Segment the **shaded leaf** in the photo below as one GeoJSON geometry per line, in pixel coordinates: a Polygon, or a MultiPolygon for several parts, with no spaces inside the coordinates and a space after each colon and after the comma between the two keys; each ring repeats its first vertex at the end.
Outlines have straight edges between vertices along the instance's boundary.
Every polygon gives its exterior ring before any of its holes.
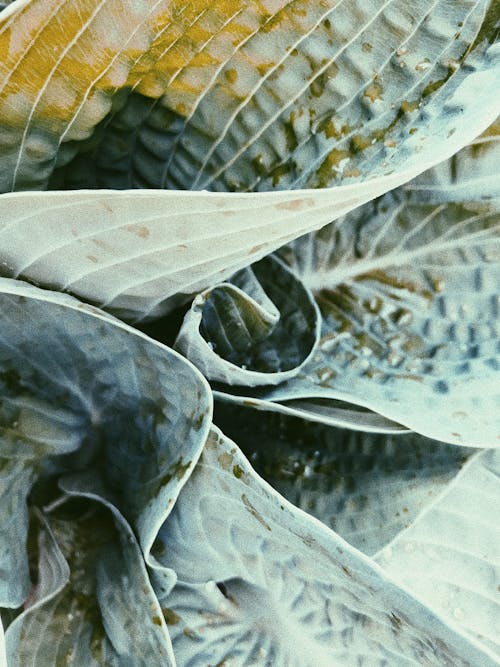
{"type": "Polygon", "coordinates": [[[174,346],[192,361],[208,379],[226,383],[244,385],[277,384],[296,375],[311,356],[319,340],[320,314],[312,295],[279,259],[271,256],[233,276],[230,283],[218,285],[212,290],[201,293],[195,300],[185,319],[174,346]]]}
{"type": "Polygon", "coordinates": [[[184,358],[118,321],[72,298],[38,289],[15,281],[1,279],[0,284],[0,453],[3,479],[0,510],[2,514],[1,589],[3,606],[18,606],[26,596],[28,584],[25,548],[27,519],[26,498],[36,477],[51,479],[56,474],[99,468],[94,475],[134,525],[146,554],[202,448],[210,421],[212,400],[205,380],[184,358]]]}
{"type": "Polygon", "coordinates": [[[88,502],[76,509],[63,505],[47,520],[43,518],[38,537],[39,556],[38,569],[38,583],[24,612],[13,621],[5,634],[10,667],[21,667],[62,664],[80,667],[103,665],[123,666],[134,665],[175,665],[167,629],[154,593],[150,585],[139,546],[130,528],[116,509],[88,502]]]}
{"type": "Polygon", "coordinates": [[[499,631],[500,605],[499,593],[500,569],[500,531],[498,523],[500,508],[500,459],[497,449],[476,455],[436,501],[430,505],[412,525],[395,537],[393,541],[376,556],[377,561],[393,576],[433,609],[447,616],[455,624],[475,636],[500,655],[499,631]]]}
{"type": "Polygon", "coordinates": [[[0,616],[0,665],[3,667],[7,667],[7,661],[5,647],[5,642],[3,625],[1,615],[0,616]]]}
{"type": "Polygon", "coordinates": [[[215,429],[210,436],[200,462],[182,492],[172,513],[160,532],[155,553],[162,565],[175,571],[179,580],[171,591],[155,580],[155,587],[169,624],[175,653],[179,663],[186,666],[229,661],[235,665],[380,665],[389,663],[401,665],[494,665],[494,659],[453,630],[385,576],[372,562],[324,526],[293,507],[256,476],[236,446],[215,429]]]}
{"type": "Polygon", "coordinates": [[[434,441],[412,433],[402,435],[369,433],[326,426],[293,417],[233,406],[226,403],[216,403],[214,422],[231,438],[236,439],[257,473],[290,502],[320,520],[354,546],[368,555],[372,555],[413,522],[416,517],[450,482],[473,451],[434,441]]]}
{"type": "Polygon", "coordinates": [[[214,389],[213,394],[219,401],[230,404],[250,407],[263,412],[271,412],[296,417],[302,417],[308,420],[331,426],[353,429],[359,431],[371,433],[403,433],[409,430],[406,427],[394,422],[379,414],[361,406],[338,400],[318,398],[290,400],[279,402],[258,398],[253,395],[247,397],[248,389],[231,387],[224,390],[214,389]]]}

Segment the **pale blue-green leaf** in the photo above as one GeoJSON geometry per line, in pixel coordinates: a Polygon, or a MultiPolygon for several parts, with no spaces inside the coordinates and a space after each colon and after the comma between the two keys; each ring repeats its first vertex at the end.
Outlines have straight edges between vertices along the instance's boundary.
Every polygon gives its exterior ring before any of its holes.
{"type": "Polygon", "coordinates": [[[500,661],[500,529],[498,519],[500,512],[500,457],[497,449],[477,454],[436,501],[429,506],[410,527],[403,531],[375,557],[382,567],[437,612],[447,616],[455,624],[478,638],[497,653],[500,661]]]}
{"type": "Polygon", "coordinates": [[[67,296],[38,289],[24,283],[0,279],[0,455],[6,462],[2,472],[5,476],[5,493],[1,493],[2,533],[1,566],[2,594],[8,592],[13,598],[0,601],[3,606],[17,606],[22,602],[28,585],[26,555],[20,556],[26,541],[26,519],[25,500],[34,477],[97,467],[105,486],[136,529],[146,554],[200,453],[210,424],[212,400],[207,383],[191,364],[176,353],[96,309],[67,296]],[[18,538],[15,543],[4,541],[10,533],[18,538]]]}
{"type": "MultiPolygon", "coordinates": [[[[35,88],[31,104],[13,104],[5,87],[5,115],[22,116],[13,138],[6,128],[3,177],[12,188],[12,161],[17,164],[16,188],[43,187],[58,156],[74,154],[85,142],[69,140],[88,134],[103,119],[90,151],[81,153],[80,163],[62,168],[72,187],[86,183],[89,167],[100,187],[156,186],[266,189],[335,183],[337,187],[322,191],[234,194],[161,192],[27,193],[1,196],[0,257],[5,273],[71,291],[132,321],[157,316],[295,237],[319,227],[453,154],[490,124],[497,114],[495,48],[485,49],[494,36],[494,21],[483,21],[486,10],[494,15],[495,5],[482,0],[408,2],[285,2],[268,5],[197,2],[186,5],[172,24],[168,2],[134,4],[113,17],[111,0],[98,4],[106,19],[91,22],[86,15],[60,31],[47,52],[54,66],[40,96],[35,88]],[[135,91],[128,99],[119,85],[106,87],[107,78],[123,81],[137,65],[142,71],[133,75],[135,91]],[[130,42],[141,37],[140,55],[129,53],[130,42]],[[179,49],[167,49],[172,31],[177,31],[179,49]],[[172,109],[186,107],[178,124],[172,109]],[[92,79],[90,62],[103,74],[92,79]],[[161,15],[162,31],[155,22],[155,10],[161,15]],[[107,117],[113,98],[117,98],[113,115],[107,117]],[[99,43],[110,39],[109,50],[99,43]],[[102,30],[111,20],[113,30],[102,30]],[[135,115],[135,103],[144,108],[135,115]]],[[[41,23],[34,39],[43,40],[64,11],[52,0],[53,25],[44,0],[33,0],[29,5],[41,23]]],[[[21,47],[27,40],[21,3],[14,3],[5,20],[19,29],[19,77],[25,60],[21,47]]]]}
{"type": "Polygon", "coordinates": [[[112,667],[152,666],[165,667],[175,664],[168,632],[157,600],[151,587],[138,543],[127,523],[115,508],[86,502],[71,511],[71,501],[43,519],[38,538],[38,583],[24,611],[7,627],[6,638],[9,667],[35,667],[54,665],[81,667],[99,667],[106,664],[112,667]]]}
{"type": "Polygon", "coordinates": [[[0,459],[0,513],[2,519],[0,525],[0,607],[18,607],[28,595],[29,589],[29,575],[28,562],[26,556],[26,547],[28,524],[28,509],[26,501],[35,475],[32,462],[12,459],[0,459]]]}
{"type": "Polygon", "coordinates": [[[188,312],[174,346],[192,361],[208,379],[232,385],[252,386],[266,384],[277,384],[295,376],[311,357],[318,343],[320,332],[320,313],[312,295],[278,257],[270,256],[233,276],[230,283],[224,283],[199,295],[188,312]]]}
{"type": "Polygon", "coordinates": [[[169,625],[176,659],[185,667],[226,662],[235,666],[255,664],[263,667],[322,666],[442,665],[487,667],[497,662],[472,639],[467,640],[390,579],[373,562],[315,519],[295,508],[256,475],[235,444],[215,429],[210,436],[200,461],[181,494],[173,511],[160,532],[154,552],[160,563],[177,574],[177,582],[172,590],[155,587],[169,625]]]}
{"type": "Polygon", "coordinates": [[[226,191],[325,186],[351,179],[366,179],[423,162],[416,150],[432,143],[435,156],[458,139],[450,137],[465,110],[479,134],[482,121],[497,100],[491,86],[494,54],[487,48],[496,35],[494,0],[460,0],[451,5],[445,0],[376,0],[346,3],[333,0],[291,3],[284,0],[272,3],[212,3],[200,0],[178,7],[174,0],[147,0],[139,5],[127,1],[118,17],[116,0],[90,1],[75,14],[70,6],[50,0],[14,3],[0,18],[4,75],[0,81],[0,112],[3,117],[1,191],[70,187],[209,189],[226,191]],[[32,51],[45,52],[45,59],[33,70],[32,51]],[[479,118],[471,112],[477,102],[475,95],[482,97],[479,118]]]}
{"type": "Polygon", "coordinates": [[[374,554],[411,523],[416,517],[456,475],[473,450],[448,445],[411,433],[403,435],[366,433],[327,426],[294,417],[233,406],[227,403],[217,403],[213,421],[230,437],[236,440],[258,474],[293,504],[320,520],[354,546],[369,555],[374,554]]]}
{"type": "Polygon", "coordinates": [[[322,336],[316,355],[295,379],[259,397],[280,401],[305,398],[334,398],[364,405],[427,436],[458,444],[491,447],[500,445],[499,347],[500,343],[500,198],[496,181],[491,178],[491,164],[500,157],[499,129],[492,127],[489,133],[440,167],[312,235],[297,240],[280,252],[314,292],[323,314],[322,336]]]}
{"type": "Polygon", "coordinates": [[[279,402],[259,398],[254,395],[246,397],[244,388],[237,393],[235,388],[230,388],[226,391],[213,389],[213,396],[219,401],[231,404],[251,407],[264,412],[273,412],[286,415],[305,418],[318,423],[344,428],[350,428],[358,431],[374,433],[402,433],[408,431],[407,427],[392,421],[380,414],[372,411],[362,406],[338,400],[315,398],[290,400],[279,402]]]}

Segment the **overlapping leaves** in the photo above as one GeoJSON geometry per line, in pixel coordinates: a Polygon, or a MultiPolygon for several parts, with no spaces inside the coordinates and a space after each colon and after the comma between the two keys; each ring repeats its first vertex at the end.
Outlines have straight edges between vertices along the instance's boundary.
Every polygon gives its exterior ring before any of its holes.
{"type": "MultiPolygon", "coordinates": [[[[500,441],[499,396],[500,203],[497,179],[492,174],[492,167],[500,158],[499,126],[492,126],[488,132],[446,163],[317,232],[296,240],[278,252],[314,293],[321,312],[321,337],[314,353],[292,378],[272,389],[251,393],[254,398],[276,401],[315,418],[322,409],[327,417],[329,401],[334,400],[331,420],[338,422],[338,401],[360,405],[430,437],[459,444],[496,447],[500,441]]],[[[357,415],[344,413],[343,420],[357,426],[357,415]]],[[[221,380],[207,367],[204,372],[215,380],[221,380]]],[[[240,377],[239,385],[252,385],[252,381],[240,377]]],[[[225,393],[235,393],[231,389],[220,387],[225,393]]],[[[240,389],[236,394],[248,394],[248,390],[240,389]]]]}
{"type": "MultiPolygon", "coordinates": [[[[211,394],[202,376],[179,355],[91,306],[14,281],[0,280],[0,597],[10,667],[55,664],[95,666],[234,664],[283,665],[492,665],[498,662],[497,558],[498,455],[451,444],[498,447],[500,254],[497,125],[455,157],[349,215],[344,214],[449,157],[487,127],[497,116],[498,2],[483,0],[407,2],[206,1],[16,0],[0,14],[0,258],[3,274],[74,292],[130,321],[157,317],[198,293],[177,336],[177,346],[212,382],[220,401],[214,418],[245,452],[214,427],[209,433],[211,394]],[[276,256],[262,257],[292,239],[276,256]]],[[[0,665],[5,657],[0,625],[0,665]]]]}
{"type": "Polygon", "coordinates": [[[370,2],[235,2],[198,0],[186,4],[167,0],[141,2],[32,0],[12,4],[0,15],[0,115],[4,124],[0,138],[2,191],[92,187],[101,188],[98,193],[6,194],[0,197],[2,262],[9,277],[24,277],[74,293],[131,320],[155,317],[297,236],[314,230],[453,154],[487,127],[499,113],[496,93],[495,1],[427,2],[376,1],[370,2]],[[172,191],[116,193],[102,188],[152,188],[222,189],[221,195],[172,191]],[[296,188],[332,185],[336,187],[299,193],[296,188]],[[23,243],[28,228],[34,239],[29,248],[23,243]]]}
{"type": "Polygon", "coordinates": [[[471,642],[466,646],[460,634],[384,576],[374,564],[334,533],[313,520],[304,522],[304,515],[257,478],[236,445],[217,431],[213,431],[198,465],[182,493],[170,518],[160,532],[155,553],[161,564],[176,571],[177,580],[173,588],[158,577],[155,586],[171,629],[174,650],[181,665],[232,662],[236,664],[281,665],[428,665],[455,664],[494,665],[496,660],[471,642]]]}
{"type": "MultiPolygon", "coordinates": [[[[0,286],[0,347],[2,400],[0,418],[0,454],[2,458],[0,581],[1,606],[14,608],[26,601],[31,588],[28,553],[28,506],[52,504],[58,481],[73,494],[88,494],[111,502],[122,511],[135,530],[146,559],[151,545],[201,451],[210,420],[211,398],[204,380],[184,359],[114,319],[69,297],[36,289],[25,284],[3,279],[0,286]]],[[[45,601],[60,589],[68,575],[53,547],[51,556],[41,556],[50,578],[59,567],[60,575],[50,584],[40,583],[39,608],[45,613],[45,601]]],[[[90,649],[88,623],[82,630],[82,651],[90,649]]],[[[121,602],[116,609],[117,623],[123,622],[121,602]]],[[[78,554],[72,568],[85,567],[78,554]]],[[[69,604],[66,592],[62,601],[55,601],[65,607],[69,604]]],[[[71,528],[67,539],[72,541],[71,528]]]]}

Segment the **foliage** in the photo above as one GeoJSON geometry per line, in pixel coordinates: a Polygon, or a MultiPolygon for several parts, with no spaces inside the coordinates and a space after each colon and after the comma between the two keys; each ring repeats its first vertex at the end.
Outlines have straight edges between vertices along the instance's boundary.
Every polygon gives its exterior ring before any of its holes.
{"type": "Polygon", "coordinates": [[[11,667],[261,665],[275,666],[498,665],[500,461],[500,236],[498,50],[499,7],[497,0],[320,0],[124,0],[16,0],[0,7],[0,482],[0,661],[11,667]]]}

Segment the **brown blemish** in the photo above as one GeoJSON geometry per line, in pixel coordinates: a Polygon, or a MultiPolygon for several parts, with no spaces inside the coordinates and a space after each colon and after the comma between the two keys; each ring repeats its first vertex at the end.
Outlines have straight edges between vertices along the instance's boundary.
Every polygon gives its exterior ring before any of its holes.
{"type": "Polygon", "coordinates": [[[373,103],[382,98],[383,88],[379,83],[375,82],[368,86],[363,95],[369,99],[371,103],[373,103]]]}
{"type": "Polygon", "coordinates": [[[225,71],[225,77],[230,84],[234,84],[237,82],[238,78],[238,73],[236,69],[232,68],[231,68],[225,71]]]}
{"type": "Polygon", "coordinates": [[[147,227],[139,225],[134,224],[132,225],[127,225],[126,230],[138,237],[143,239],[148,238],[150,234],[150,230],[147,227]]]}
{"type": "Polygon", "coordinates": [[[242,494],[241,498],[245,507],[250,514],[267,530],[271,532],[271,528],[257,510],[251,503],[246,495],[247,494],[242,494]]]}
{"type": "Polygon", "coordinates": [[[166,623],[168,625],[177,625],[181,620],[180,616],[175,613],[172,609],[166,607],[161,609],[166,623]]]}

